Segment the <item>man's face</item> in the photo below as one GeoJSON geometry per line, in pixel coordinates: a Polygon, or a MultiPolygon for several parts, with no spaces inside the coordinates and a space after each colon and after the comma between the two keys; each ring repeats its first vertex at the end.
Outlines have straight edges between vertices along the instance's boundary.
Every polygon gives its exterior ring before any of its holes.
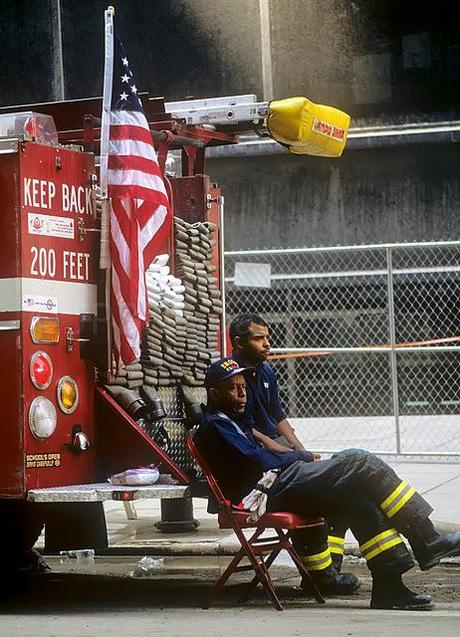
{"type": "Polygon", "coordinates": [[[229,410],[239,415],[243,415],[246,404],[246,386],[243,374],[238,374],[230,378],[221,382],[212,389],[213,394],[213,398],[218,409],[229,410]]]}
{"type": "Polygon", "coordinates": [[[247,363],[256,364],[267,360],[270,352],[269,331],[267,327],[251,323],[248,329],[248,335],[244,337],[235,337],[235,343],[238,351],[247,363]]]}

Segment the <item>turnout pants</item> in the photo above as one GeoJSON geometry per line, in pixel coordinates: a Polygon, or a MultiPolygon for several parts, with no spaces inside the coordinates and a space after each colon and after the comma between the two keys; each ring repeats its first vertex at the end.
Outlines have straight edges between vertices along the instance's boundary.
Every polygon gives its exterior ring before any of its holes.
{"type": "MultiPolygon", "coordinates": [[[[413,566],[413,561],[400,535],[410,527],[427,518],[432,511],[430,505],[409,485],[398,477],[391,467],[374,455],[365,451],[352,449],[340,452],[330,459],[308,463],[300,461],[294,463],[281,473],[270,489],[267,511],[288,511],[307,516],[322,516],[333,519],[339,519],[349,527],[359,542],[362,555],[373,573],[397,572],[404,573],[413,566]]],[[[307,546],[309,535],[300,530],[294,534],[293,539],[297,547],[307,546]]]]}
{"type": "MultiPolygon", "coordinates": [[[[301,556],[305,565],[308,570],[317,572],[329,570],[333,566],[340,571],[344,553],[345,535],[348,528],[347,523],[338,517],[332,518],[328,517],[323,526],[304,530],[300,538],[293,536],[293,541],[297,550],[301,556]]],[[[287,438],[281,435],[274,438],[275,441],[288,448],[294,448],[287,438]]]]}

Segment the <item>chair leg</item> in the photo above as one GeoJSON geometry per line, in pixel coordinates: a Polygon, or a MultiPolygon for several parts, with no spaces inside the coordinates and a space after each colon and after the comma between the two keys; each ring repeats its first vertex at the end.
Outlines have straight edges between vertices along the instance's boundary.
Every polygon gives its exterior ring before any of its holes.
{"type": "MultiPolygon", "coordinates": [[[[264,562],[267,570],[268,571],[274,561],[279,554],[282,549],[281,545],[278,549],[274,549],[268,557],[264,562]]],[[[257,575],[255,575],[249,585],[246,599],[248,599],[259,582],[257,575]]],[[[256,540],[257,540],[262,533],[264,529],[259,529],[250,539],[251,544],[256,540]]]]}
{"type": "Polygon", "coordinates": [[[306,578],[310,581],[313,595],[315,599],[318,603],[324,604],[325,600],[318,588],[314,580],[309,572],[306,568],[301,558],[293,546],[291,541],[288,535],[284,536],[284,533],[283,535],[288,542],[286,549],[294,562],[301,576],[306,578]]]}
{"type": "MultiPolygon", "coordinates": [[[[268,557],[263,563],[265,568],[267,572],[283,548],[281,547],[273,550],[268,557]]],[[[252,595],[259,582],[259,578],[256,574],[248,586],[247,592],[244,599],[248,601],[252,595]]]]}
{"type": "MultiPolygon", "coordinates": [[[[250,543],[242,531],[242,530],[237,527],[233,528],[238,537],[242,546],[245,550],[246,556],[251,563],[258,579],[262,585],[274,607],[278,610],[283,610],[283,607],[275,591],[273,584],[269,575],[260,564],[254,552],[250,543]]],[[[263,529],[258,534],[256,531],[255,538],[265,529],[263,529]]],[[[250,539],[253,540],[254,536],[250,539]]]]}

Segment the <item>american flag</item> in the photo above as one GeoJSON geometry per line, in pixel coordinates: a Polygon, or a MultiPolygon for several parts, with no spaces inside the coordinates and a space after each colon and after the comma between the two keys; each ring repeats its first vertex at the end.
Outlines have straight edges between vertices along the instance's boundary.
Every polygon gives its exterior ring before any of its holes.
{"type": "Polygon", "coordinates": [[[113,29],[113,14],[109,17],[106,11],[106,75],[104,85],[104,97],[105,111],[103,115],[101,139],[101,187],[104,181],[103,172],[112,204],[112,212],[110,221],[112,266],[111,277],[111,303],[113,342],[117,363],[121,360],[125,366],[139,359],[141,333],[148,316],[145,276],[146,269],[158,252],[158,245],[170,228],[170,208],[165,186],[142,105],[128,59],[123,46],[113,29]],[[104,115],[108,124],[106,132],[108,139],[104,145],[104,115]],[[104,146],[107,155],[104,161],[104,146]]]}

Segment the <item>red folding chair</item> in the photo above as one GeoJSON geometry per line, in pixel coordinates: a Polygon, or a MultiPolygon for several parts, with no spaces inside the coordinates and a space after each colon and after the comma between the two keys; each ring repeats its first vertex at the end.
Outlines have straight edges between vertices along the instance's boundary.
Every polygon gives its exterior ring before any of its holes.
{"type": "Polygon", "coordinates": [[[209,467],[199,451],[191,436],[186,439],[188,447],[193,457],[201,468],[218,503],[219,508],[218,519],[219,527],[225,529],[233,529],[240,543],[241,547],[224,572],[214,586],[208,598],[207,604],[203,608],[209,608],[221,593],[227,580],[235,572],[254,571],[254,577],[250,583],[247,593],[247,600],[260,581],[273,606],[278,610],[284,609],[277,595],[269,573],[269,569],[283,548],[288,552],[302,577],[310,580],[313,595],[320,604],[325,602],[314,581],[305,567],[299,555],[293,546],[290,538],[292,531],[319,526],[323,524],[322,518],[307,519],[295,514],[287,512],[265,513],[256,523],[248,521],[249,512],[234,506],[223,494],[209,467]],[[261,537],[266,529],[273,529],[277,536],[261,537]],[[243,532],[243,528],[255,528],[254,533],[248,538],[243,532]],[[245,556],[249,561],[249,565],[239,565],[245,556]]]}

